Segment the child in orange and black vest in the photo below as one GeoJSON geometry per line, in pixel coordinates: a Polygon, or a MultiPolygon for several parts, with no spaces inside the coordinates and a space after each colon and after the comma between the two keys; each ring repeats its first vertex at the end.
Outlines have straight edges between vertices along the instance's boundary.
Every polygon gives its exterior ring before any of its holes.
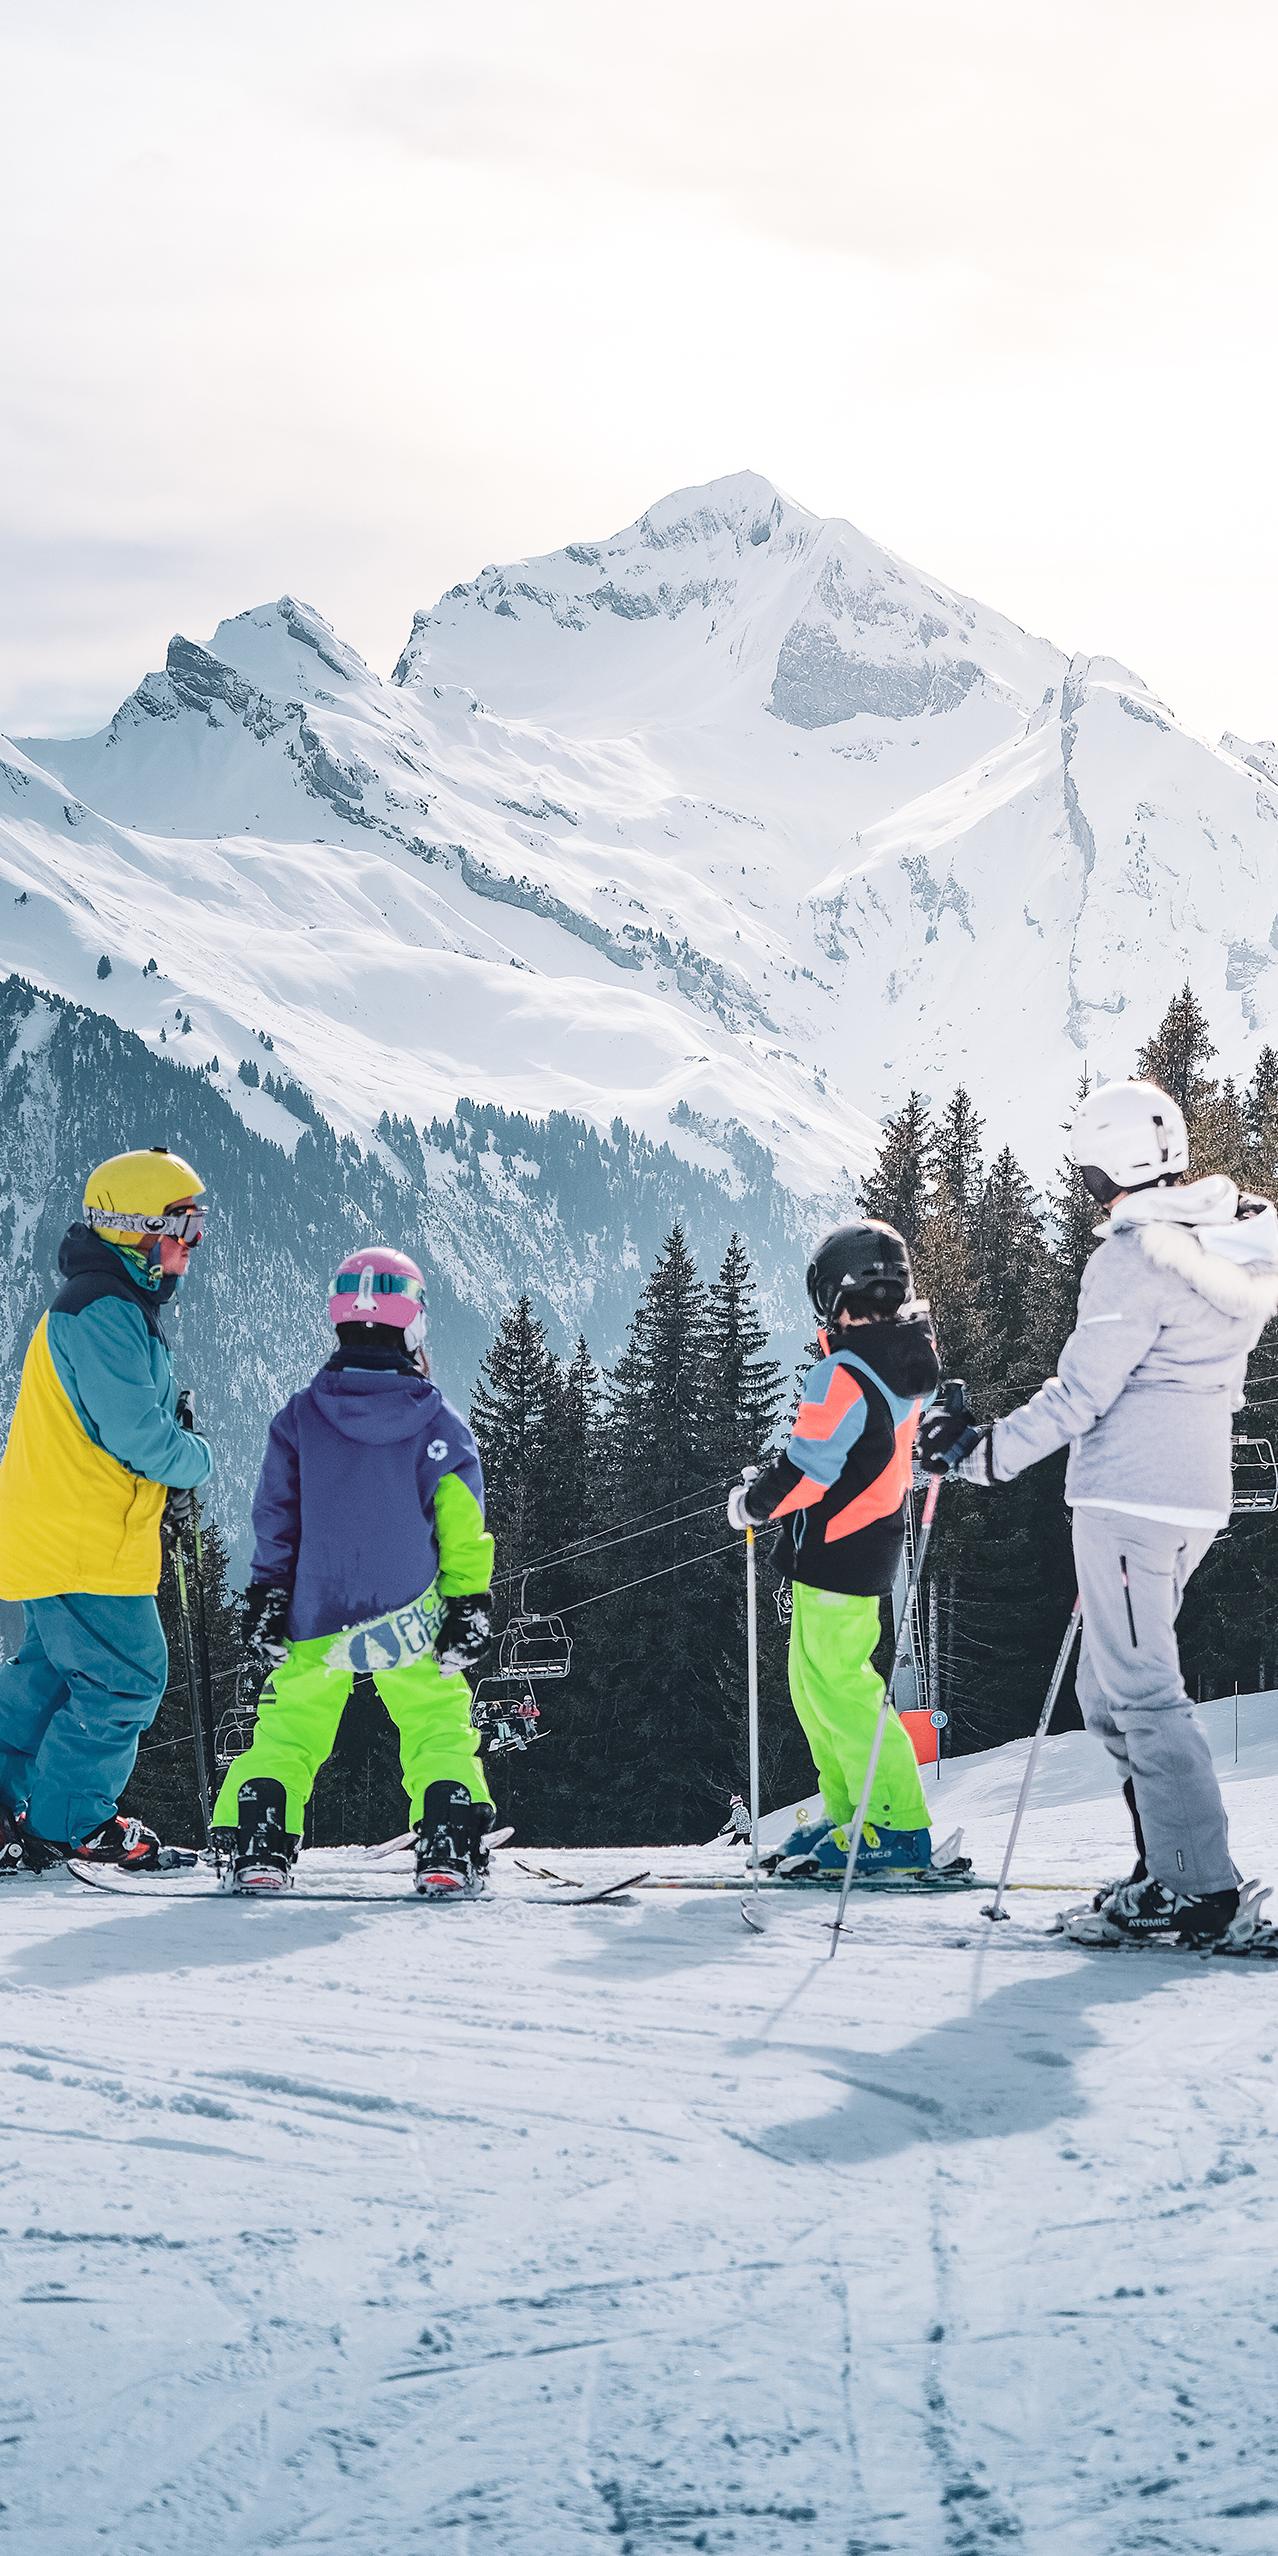
{"type": "MultiPolygon", "coordinates": [[[[915,1298],[910,1260],[903,1238],[887,1224],[866,1220],[838,1228],[818,1246],[806,1276],[823,1356],[806,1381],[787,1449],[730,1494],[728,1518],[737,1529],[781,1523],[777,1558],[794,1596],[788,1666],[790,1695],[815,1762],[825,1817],[802,1822],[769,1860],[788,1869],[843,1871],[847,1836],[861,1794],[885,1686],[872,1665],[881,1630],[880,1601],[891,1589],[901,1561],[916,1426],[939,1381],[939,1364],[928,1306],[915,1298]]],[[[931,1862],[930,1822],[913,1748],[899,1718],[888,1715],[856,1869],[921,1869],[931,1862]]]]}

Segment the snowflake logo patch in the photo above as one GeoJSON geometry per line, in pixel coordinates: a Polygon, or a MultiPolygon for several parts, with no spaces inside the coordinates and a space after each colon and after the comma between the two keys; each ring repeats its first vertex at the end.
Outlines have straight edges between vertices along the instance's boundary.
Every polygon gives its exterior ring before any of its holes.
{"type": "Polygon", "coordinates": [[[436,1438],[429,1443],[427,1450],[428,1457],[433,1460],[442,1460],[448,1455],[448,1445],[446,1439],[436,1438]]]}

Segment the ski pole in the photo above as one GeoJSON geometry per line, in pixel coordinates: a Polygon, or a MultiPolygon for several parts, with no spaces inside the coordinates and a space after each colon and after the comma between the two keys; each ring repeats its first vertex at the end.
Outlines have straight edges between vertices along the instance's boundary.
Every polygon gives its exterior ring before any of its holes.
{"type": "MultiPolygon", "coordinates": [[[[193,1610],[188,1603],[185,1557],[181,1567],[182,1601],[187,1609],[187,1622],[191,1637],[191,1657],[197,1679],[192,1694],[192,1713],[196,1744],[197,1768],[208,1843],[212,1844],[213,1777],[216,1767],[216,1722],[208,1631],[201,1510],[198,1499],[192,1491],[185,1528],[191,1539],[193,1610]]],[[[187,1386],[178,1395],[174,1414],[179,1426],[190,1433],[195,1429],[195,1403],[193,1390],[187,1386]]],[[[180,1547],[184,1528],[179,1528],[174,1548],[180,1547]]]]}
{"type": "Polygon", "coordinates": [[[831,1959],[837,1951],[851,1882],[860,1847],[888,1715],[893,1709],[893,1696],[896,1679],[911,1639],[913,1601],[921,1578],[944,1475],[931,1476],[925,1496],[913,1568],[907,1586],[890,1672],[879,1711],[861,1794],[849,1838],[836,1919],[832,1922],[831,1959]]]}
{"type": "Polygon", "coordinates": [[[193,1566],[195,1653],[199,1682],[203,1751],[208,1797],[208,1824],[211,1833],[213,1797],[212,1771],[216,1765],[216,1720],[208,1629],[202,1524],[198,1500],[193,1496],[191,1526],[193,1566]]]}
{"type": "Polygon", "coordinates": [[[1049,1728],[1081,1622],[1081,1597],[1076,1597],[1058,1655],[1028,1756],[993,1902],[981,1908],[982,1915],[994,1922],[1007,1922],[1007,1913],[1002,1905],[1017,1840],[1031,1789],[1041,1747],[1049,1728]]]}
{"type": "Polygon", "coordinates": [[[177,1594],[178,1614],[195,1754],[197,1784],[207,1847],[212,1845],[212,1798],[205,1736],[202,1687],[197,1668],[194,1636],[187,1577],[181,1539],[179,1534],[172,1543],[171,1556],[177,1594]]]}
{"type": "MultiPolygon", "coordinates": [[[[748,1524],[746,1534],[748,1733],[752,1889],[757,1901],[760,1884],[759,1868],[760,1766],[757,1616],[757,1559],[754,1527],[748,1524]]],[[[758,1468],[746,1468],[744,1478],[748,1481],[755,1478],[758,1468]]]]}

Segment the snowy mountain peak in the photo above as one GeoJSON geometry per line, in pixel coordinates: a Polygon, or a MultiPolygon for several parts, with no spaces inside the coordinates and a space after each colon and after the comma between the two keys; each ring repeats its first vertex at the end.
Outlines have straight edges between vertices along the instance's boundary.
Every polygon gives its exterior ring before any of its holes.
{"type": "Polygon", "coordinates": [[[1220,739],[1220,751],[1243,763],[1268,781],[1278,783],[1278,744],[1273,740],[1248,741],[1227,730],[1220,739]]]}
{"type": "Polygon", "coordinates": [[[613,734],[632,726],[636,708],[665,721],[700,727],[708,716],[750,717],[764,710],[788,727],[821,731],[860,717],[899,723],[942,717],[988,687],[1024,718],[1064,668],[1059,651],[911,569],[848,523],[811,516],[756,473],[746,472],[671,495],[615,535],[505,567],[491,566],[418,615],[393,677],[401,687],[469,683],[502,717],[570,724],[575,733],[613,734]]]}
{"type": "Polygon", "coordinates": [[[376,680],[360,654],[337,637],[330,623],[312,607],[287,594],[219,624],[212,642],[212,653],[265,691],[294,700],[331,696],[335,686],[366,685],[376,680]]]}
{"type": "Polygon", "coordinates": [[[784,497],[765,476],[749,470],[723,476],[708,484],[673,492],[639,516],[635,530],[654,549],[679,548],[713,540],[725,531],[741,546],[760,547],[789,519],[815,532],[820,520],[784,497]]]}
{"type": "Polygon", "coordinates": [[[941,1100],[962,1076],[997,1134],[1046,1175],[1084,1054],[1095,1074],[1121,1074],[1188,974],[1232,1071],[1278,1026],[1275,750],[1191,736],[1133,671],[1107,655],[1067,655],[912,567],[845,522],[809,514],[751,471],[666,496],[614,535],[482,572],[419,614],[392,683],[378,679],[312,608],[287,595],[223,622],[208,648],[179,637],[98,739],[21,740],[0,804],[0,877],[27,899],[9,924],[13,963],[54,990],[100,1006],[98,957],[109,956],[119,1020],[158,1035],[151,956],[190,1022],[186,1058],[243,1059],[268,1026],[279,1066],[341,1126],[368,1133],[386,1108],[419,1122],[465,1093],[515,1111],[571,1110],[605,1128],[616,1117],[735,1182],[762,1146],[793,1191],[828,1199],[874,1150],[873,1121],[917,1085],[941,1100]]]}

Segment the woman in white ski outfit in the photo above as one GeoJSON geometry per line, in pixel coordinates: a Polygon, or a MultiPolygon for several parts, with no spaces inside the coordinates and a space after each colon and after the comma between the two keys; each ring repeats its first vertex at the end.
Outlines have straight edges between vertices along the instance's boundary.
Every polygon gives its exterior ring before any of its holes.
{"type": "Polygon", "coordinates": [[[1083,1714],[1120,1768],[1139,1847],[1136,1874],[1105,1897],[1103,1914],[1117,1932],[1207,1937],[1222,1934],[1238,1910],[1237,1886],[1220,1789],[1181,1675],[1175,1626],[1185,1586],[1230,1515],[1232,1417],[1243,1401],[1248,1356],[1278,1307],[1278,1220],[1272,1203],[1243,1194],[1223,1175],[1183,1182],[1189,1159],[1184,1117],[1173,1099],[1145,1082],[1106,1085],[1083,1101],[1071,1145],[1088,1191],[1109,1213],[1082,1279],[1076,1323],[1053,1376],[1023,1406],[989,1428],[937,1411],[921,1424],[924,1462],[982,1484],[1005,1482],[1068,1443],[1066,1485],[1084,1623],[1077,1689],[1083,1714]]]}

